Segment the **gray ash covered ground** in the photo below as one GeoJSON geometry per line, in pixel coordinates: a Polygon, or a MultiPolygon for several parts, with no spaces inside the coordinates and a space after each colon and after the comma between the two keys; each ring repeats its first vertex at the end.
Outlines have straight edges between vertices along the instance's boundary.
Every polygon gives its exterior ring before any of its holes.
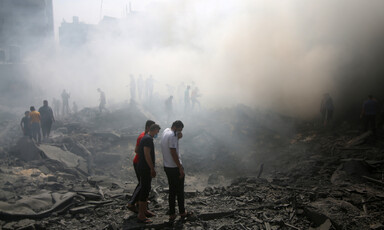
{"type": "Polygon", "coordinates": [[[136,184],[136,179],[132,165],[133,151],[136,139],[147,118],[158,121],[163,130],[168,126],[140,107],[127,107],[100,115],[96,109],[85,109],[55,123],[51,139],[38,146],[27,139],[21,137],[18,120],[8,116],[1,121],[0,176],[0,227],[4,229],[219,229],[384,229],[384,183],[382,179],[384,170],[384,145],[381,134],[374,139],[370,133],[363,135],[352,125],[345,123],[331,130],[316,126],[312,123],[299,121],[272,113],[256,111],[244,106],[240,106],[231,109],[208,111],[202,115],[188,116],[180,119],[185,123],[184,136],[180,143],[186,175],[186,207],[195,215],[184,220],[179,218],[172,224],[167,222],[167,180],[162,168],[159,140],[156,140],[157,176],[153,181],[149,207],[158,214],[149,225],[137,224],[135,214],[126,209],[127,202],[136,184]]]}

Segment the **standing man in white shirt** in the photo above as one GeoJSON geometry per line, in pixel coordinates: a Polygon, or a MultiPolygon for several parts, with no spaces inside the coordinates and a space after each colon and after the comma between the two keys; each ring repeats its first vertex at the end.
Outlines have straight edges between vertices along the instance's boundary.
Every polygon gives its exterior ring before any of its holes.
{"type": "Polygon", "coordinates": [[[185,176],[180,153],[179,150],[179,139],[182,138],[182,132],[184,125],[180,120],[176,120],[178,121],[173,122],[172,127],[165,129],[162,135],[161,146],[162,150],[163,158],[164,169],[168,179],[169,187],[169,220],[171,221],[175,220],[177,216],[175,211],[176,197],[178,203],[179,213],[182,218],[192,215],[192,212],[186,212],[184,204],[184,180],[185,176]]]}

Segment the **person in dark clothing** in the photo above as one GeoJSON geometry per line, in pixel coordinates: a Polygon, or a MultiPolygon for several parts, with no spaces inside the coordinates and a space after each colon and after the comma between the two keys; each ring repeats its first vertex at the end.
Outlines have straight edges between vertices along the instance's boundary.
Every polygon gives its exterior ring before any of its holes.
{"type": "Polygon", "coordinates": [[[143,223],[152,223],[152,221],[146,217],[149,213],[147,211],[147,201],[151,187],[151,180],[156,176],[155,165],[155,150],[153,140],[153,138],[157,138],[157,134],[159,133],[160,127],[158,124],[154,124],[150,127],[149,131],[142,139],[139,146],[139,156],[138,169],[140,177],[140,181],[139,200],[139,205],[138,222],[143,223]]]}
{"type": "Polygon", "coordinates": [[[24,136],[28,136],[28,137],[32,138],[31,130],[30,126],[30,122],[29,111],[25,111],[25,115],[22,119],[20,125],[22,129],[24,136]]]}
{"type": "Polygon", "coordinates": [[[52,108],[48,106],[48,101],[46,100],[43,101],[43,106],[39,108],[39,112],[41,117],[41,127],[43,135],[44,140],[45,139],[49,137],[52,125],[53,122],[55,121],[52,108]]]}
{"type": "Polygon", "coordinates": [[[370,128],[375,136],[376,133],[376,117],[378,113],[378,109],[379,109],[377,100],[371,95],[369,95],[367,100],[363,103],[362,110],[360,117],[364,119],[364,130],[366,133],[370,128]]]}
{"type": "Polygon", "coordinates": [[[165,109],[167,116],[167,120],[166,118],[167,123],[169,122],[173,114],[173,104],[172,99],[173,101],[173,96],[171,95],[165,102],[165,109]]]}
{"type": "Polygon", "coordinates": [[[70,113],[69,108],[69,102],[70,94],[66,92],[66,90],[64,89],[61,95],[62,99],[62,112],[63,116],[66,115],[68,115],[70,113]]]}
{"type": "Polygon", "coordinates": [[[322,116],[322,121],[324,126],[328,126],[327,125],[331,120],[333,115],[334,107],[332,97],[327,93],[323,95],[323,98],[321,103],[320,112],[322,116]]]}
{"type": "Polygon", "coordinates": [[[99,109],[100,113],[104,110],[108,111],[107,110],[105,104],[106,106],[106,97],[104,92],[99,88],[97,90],[100,94],[99,102],[100,100],[99,109]]]}
{"type": "MultiPolygon", "coordinates": [[[[144,135],[148,133],[151,126],[151,125],[155,124],[155,122],[151,120],[147,120],[145,126],[145,131],[144,131],[139,135],[137,139],[135,148],[134,153],[135,151],[135,156],[133,160],[133,165],[137,179],[138,179],[138,183],[133,193],[130,201],[129,201],[127,206],[129,210],[134,211],[132,212],[137,212],[137,209],[135,205],[137,204],[139,191],[140,191],[140,177],[138,169],[139,155],[139,146],[141,141],[144,136],[144,135]]],[[[150,212],[149,209],[148,212],[150,212]]]]}

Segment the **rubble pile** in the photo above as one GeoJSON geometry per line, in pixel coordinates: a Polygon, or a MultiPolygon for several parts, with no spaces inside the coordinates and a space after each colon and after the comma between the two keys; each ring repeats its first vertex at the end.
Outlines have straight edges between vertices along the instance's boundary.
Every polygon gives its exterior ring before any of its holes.
{"type": "MultiPolygon", "coordinates": [[[[214,111],[208,115],[197,118],[187,117],[184,122],[186,126],[181,144],[182,156],[186,174],[186,209],[194,212],[193,216],[183,219],[178,217],[175,222],[168,222],[167,207],[168,186],[166,176],[162,169],[162,159],[157,140],[157,177],[153,180],[149,208],[158,214],[151,224],[145,225],[137,223],[135,214],[129,211],[126,205],[137,183],[132,163],[135,142],[149,113],[140,108],[126,108],[99,115],[96,109],[85,109],[55,123],[52,138],[38,145],[26,137],[21,137],[17,122],[10,120],[0,121],[3,128],[0,153],[0,225],[2,229],[211,229],[320,229],[384,229],[384,202],[383,181],[384,163],[383,142],[380,135],[375,137],[370,133],[360,133],[344,124],[331,130],[314,127],[305,123],[297,124],[292,119],[275,114],[252,110],[246,107],[240,106],[232,110],[214,111]]],[[[168,124],[159,124],[164,128],[168,124]]]]}

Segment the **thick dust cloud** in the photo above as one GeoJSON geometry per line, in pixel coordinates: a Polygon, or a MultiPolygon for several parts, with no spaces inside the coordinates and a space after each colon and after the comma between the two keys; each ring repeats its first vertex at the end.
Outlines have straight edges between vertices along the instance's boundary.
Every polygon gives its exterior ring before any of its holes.
{"type": "Polygon", "coordinates": [[[36,78],[35,82],[43,93],[42,97],[58,98],[63,89],[69,90],[72,99],[82,106],[98,105],[97,88],[102,88],[106,93],[109,103],[118,103],[130,100],[129,87],[131,73],[137,79],[140,74],[145,79],[152,75],[154,79],[154,94],[165,100],[170,95],[182,97],[177,88],[191,85],[198,88],[201,95],[201,102],[204,107],[227,107],[239,104],[270,109],[289,115],[307,117],[317,114],[322,93],[330,92],[337,104],[346,104],[352,97],[359,102],[369,93],[375,94],[375,83],[383,71],[376,57],[380,57],[383,46],[381,44],[384,1],[324,1],[318,2],[298,1],[236,1],[232,0],[223,2],[195,0],[174,2],[170,1],[148,1],[131,3],[132,9],[140,8],[131,12],[127,1],[117,1],[113,4],[105,0],[102,8],[100,2],[90,1],[56,1],[54,3],[55,29],[64,18],[69,23],[73,16],[79,16],[80,22],[95,24],[84,45],[72,47],[61,47],[57,46],[56,50],[48,49],[29,59],[30,70],[36,78]],[[109,14],[116,18],[99,22],[98,19],[109,14]],[[364,86],[364,91],[358,86],[364,86]],[[356,95],[356,89],[361,90],[356,95]]]}

